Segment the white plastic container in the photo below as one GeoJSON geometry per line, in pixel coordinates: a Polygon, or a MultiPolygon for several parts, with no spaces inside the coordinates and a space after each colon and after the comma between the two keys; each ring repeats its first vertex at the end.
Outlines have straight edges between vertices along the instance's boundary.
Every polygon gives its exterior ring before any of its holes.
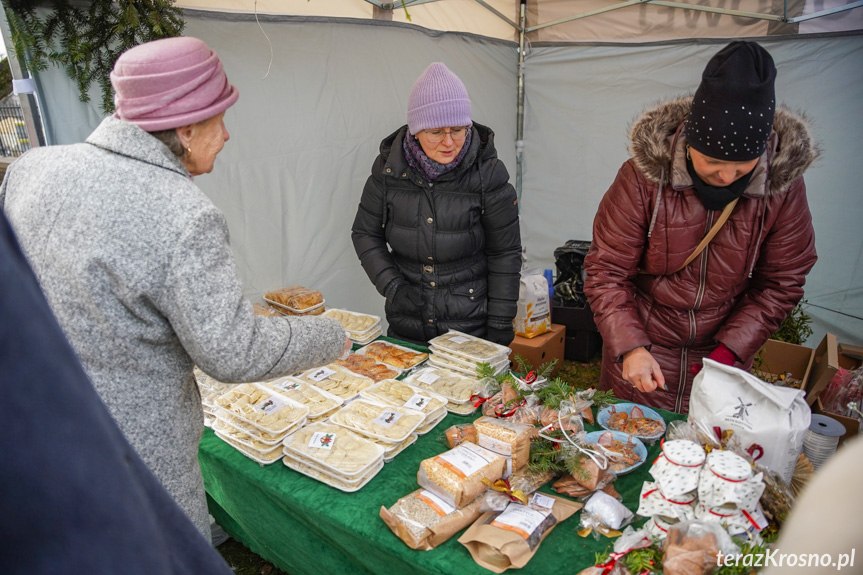
{"type": "Polygon", "coordinates": [[[215,430],[215,435],[230,445],[245,456],[262,465],[267,465],[275,462],[282,456],[282,452],[277,445],[268,451],[264,452],[250,448],[233,440],[229,437],[224,435],[215,430]]]}
{"type": "Polygon", "coordinates": [[[334,364],[329,364],[322,367],[311,369],[297,376],[299,380],[311,383],[317,387],[339,397],[346,402],[352,400],[364,389],[375,383],[371,378],[356,374],[345,368],[334,364]]]}
{"type": "Polygon", "coordinates": [[[396,407],[404,407],[418,411],[424,414],[428,421],[428,416],[433,414],[438,415],[439,410],[446,407],[447,398],[427,389],[420,388],[399,380],[387,379],[367,388],[360,392],[360,397],[373,401],[396,407]]]}
{"type": "Polygon", "coordinates": [[[284,446],[285,454],[303,461],[308,461],[328,472],[348,480],[354,479],[363,474],[383,459],[384,448],[370,440],[348,429],[329,422],[318,422],[304,427],[285,439],[284,446]]]}
{"type": "Polygon", "coordinates": [[[283,462],[287,467],[304,475],[347,493],[355,492],[363,487],[383,468],[384,464],[383,460],[380,461],[364,474],[355,479],[351,480],[342,478],[329,474],[322,470],[312,467],[306,462],[297,459],[287,454],[283,458],[283,462]]]}
{"type": "Polygon", "coordinates": [[[368,355],[375,358],[379,362],[383,363],[397,370],[401,373],[414,367],[420,364],[428,358],[429,354],[415,350],[399,345],[384,341],[370,343],[353,353],[360,355],[368,355]]]}
{"type": "Polygon", "coordinates": [[[450,331],[429,341],[429,345],[447,352],[474,362],[496,363],[509,356],[511,352],[510,348],[454,330],[450,331]]]}
{"type": "Polygon", "coordinates": [[[242,384],[235,387],[215,400],[215,405],[236,417],[263,431],[273,434],[278,434],[282,433],[298,421],[307,418],[310,411],[308,407],[271,390],[252,384],[242,384]]]}
{"type": "Polygon", "coordinates": [[[360,434],[376,439],[392,443],[399,443],[405,440],[421,425],[425,422],[425,415],[421,412],[401,407],[395,407],[358,398],[331,415],[328,421],[347,428],[360,434]]]}
{"type": "Polygon", "coordinates": [[[258,384],[264,387],[273,390],[291,399],[309,407],[308,419],[317,418],[324,414],[333,412],[344,404],[343,399],[308,382],[291,376],[287,376],[258,384]]]}
{"type": "Polygon", "coordinates": [[[432,391],[445,398],[451,403],[462,404],[468,403],[472,395],[478,394],[483,385],[474,377],[470,377],[445,368],[425,367],[407,376],[403,381],[420,389],[432,391]]]}
{"type": "Polygon", "coordinates": [[[243,422],[235,419],[233,423],[217,416],[213,425],[213,430],[250,449],[265,452],[281,444],[286,436],[300,427],[305,424],[306,420],[301,420],[296,423],[274,439],[268,437],[267,439],[248,433],[242,426],[243,422]]]}
{"type": "Polygon", "coordinates": [[[369,314],[365,314],[337,308],[330,308],[321,315],[324,317],[330,317],[338,320],[341,324],[351,339],[365,339],[375,330],[380,328],[381,320],[379,316],[369,314]]]}

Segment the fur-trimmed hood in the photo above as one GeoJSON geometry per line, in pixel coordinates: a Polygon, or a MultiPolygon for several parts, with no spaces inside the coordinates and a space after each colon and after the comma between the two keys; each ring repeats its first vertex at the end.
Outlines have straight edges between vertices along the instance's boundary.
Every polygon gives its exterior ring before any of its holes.
{"type": "MultiPolygon", "coordinates": [[[[677,153],[671,148],[675,136],[688,116],[693,98],[692,94],[663,102],[642,112],[631,125],[629,151],[636,166],[649,181],[658,182],[673,172],[681,173],[680,166],[672,166],[672,157],[678,162],[682,155],[683,141],[677,141],[677,153]]],[[[772,136],[765,155],[769,161],[766,191],[768,195],[784,193],[793,181],[800,177],[819,156],[820,151],[811,134],[807,119],[802,113],[792,111],[784,106],[779,106],[776,111],[772,136]]],[[[682,170],[685,174],[685,164],[682,170]]]]}

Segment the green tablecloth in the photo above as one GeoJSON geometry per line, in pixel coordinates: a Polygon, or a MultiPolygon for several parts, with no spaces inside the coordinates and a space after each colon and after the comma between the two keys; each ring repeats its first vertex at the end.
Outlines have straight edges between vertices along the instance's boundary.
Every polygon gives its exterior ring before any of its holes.
{"type": "MultiPolygon", "coordinates": [[[[211,512],[219,524],[234,538],[290,575],[315,574],[389,574],[467,575],[490,572],[474,563],[466,548],[454,537],[434,550],[416,551],[409,548],[391,532],[379,516],[381,506],[389,507],[404,495],[418,488],[416,477],[420,462],[447,450],[439,438],[448,426],[474,420],[479,414],[472,416],[449,415],[435,428],[388,463],[365,487],[354,493],[345,493],[287,468],[280,460],[268,466],[262,466],[244,456],[206,429],[200,446],[199,457],[211,512]]],[[[544,541],[531,561],[520,572],[525,574],[572,573],[595,563],[595,553],[605,551],[613,540],[577,536],[580,514],[576,515],[556,527],[544,541]]],[[[643,482],[650,479],[648,469],[660,450],[658,443],[649,447],[647,462],[630,474],[619,477],[615,484],[626,506],[635,511],[643,482]]],[[[661,411],[667,421],[684,417],[661,411]]],[[[548,485],[540,491],[552,493],[548,485]]]]}

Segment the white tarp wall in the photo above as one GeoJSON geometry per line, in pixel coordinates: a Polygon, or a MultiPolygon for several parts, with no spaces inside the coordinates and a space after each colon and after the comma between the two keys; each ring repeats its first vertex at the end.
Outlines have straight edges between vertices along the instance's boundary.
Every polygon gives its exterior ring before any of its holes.
{"type": "MultiPolygon", "coordinates": [[[[222,56],[230,79],[240,90],[240,100],[225,116],[232,138],[218,158],[214,173],[197,178],[197,183],[226,214],[247,295],[256,302],[267,289],[298,282],[322,290],[329,305],[383,316],[383,303],[362,270],[350,243],[350,228],[363,185],[381,140],[405,122],[407,95],[414,80],[431,61],[443,61],[463,79],[471,95],[475,120],[495,129],[498,153],[515,179],[517,43],[466,34],[440,33],[405,24],[358,19],[308,18],[258,15],[214,13],[187,10],[185,34],[202,38],[222,56]]],[[[589,239],[595,209],[626,155],[628,124],[648,103],[695,90],[706,61],[728,41],[701,39],[648,44],[535,44],[527,55],[523,191],[521,201],[522,235],[530,266],[553,268],[553,250],[569,239],[589,239]]],[[[779,100],[807,112],[824,152],[821,161],[806,174],[820,258],[806,285],[807,312],[815,319],[814,343],[829,329],[843,341],[863,343],[863,313],[863,203],[860,199],[857,152],[863,125],[860,103],[863,99],[863,35],[760,38],[778,64],[777,92],[779,100]]],[[[50,143],[65,143],[83,140],[101,118],[96,108],[78,103],[74,85],[57,69],[40,75],[40,96],[50,143]]],[[[418,6],[410,9],[416,23],[418,6]]]]}

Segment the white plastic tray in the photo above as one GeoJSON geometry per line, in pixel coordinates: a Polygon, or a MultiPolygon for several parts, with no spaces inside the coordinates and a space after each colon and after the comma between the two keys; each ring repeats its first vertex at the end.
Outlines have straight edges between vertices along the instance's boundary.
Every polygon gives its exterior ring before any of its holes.
{"type": "Polygon", "coordinates": [[[365,376],[358,375],[338,365],[330,364],[322,367],[309,370],[296,377],[301,380],[308,382],[341,398],[346,402],[352,400],[364,389],[374,384],[374,380],[365,376]]]}
{"type": "Polygon", "coordinates": [[[330,308],[321,315],[324,317],[335,317],[342,323],[343,327],[351,339],[364,339],[376,329],[380,327],[381,323],[381,317],[374,315],[361,313],[343,309],[335,308],[330,308]],[[359,319],[370,318],[374,321],[366,329],[358,330],[348,329],[345,322],[338,318],[341,314],[348,314],[359,319]]]}
{"type": "Polygon", "coordinates": [[[315,315],[314,312],[322,308],[325,304],[325,298],[320,303],[305,309],[296,309],[264,297],[263,299],[269,304],[280,309],[286,310],[295,315],[315,315]]]}
{"type": "Polygon", "coordinates": [[[425,367],[408,375],[403,381],[423,390],[430,390],[446,398],[449,402],[461,404],[468,403],[471,395],[477,394],[481,387],[480,382],[475,378],[454,371],[447,368],[431,367],[425,367]]]}
{"type": "Polygon", "coordinates": [[[364,345],[370,343],[379,337],[383,335],[383,331],[379,328],[372,332],[368,335],[361,338],[357,338],[350,335],[352,334],[348,334],[348,337],[355,343],[359,345],[364,345]]]}
{"type": "Polygon", "coordinates": [[[483,362],[494,363],[510,355],[511,349],[501,345],[454,330],[450,330],[445,334],[436,337],[429,341],[429,344],[446,351],[474,362],[483,362]]]}
{"type": "Polygon", "coordinates": [[[263,442],[270,444],[276,444],[281,442],[289,429],[284,432],[275,434],[263,431],[256,427],[251,425],[247,422],[236,417],[232,413],[217,407],[214,413],[214,417],[229,424],[236,429],[245,433],[263,442]]]}
{"type": "Polygon", "coordinates": [[[304,475],[347,493],[355,492],[363,487],[383,468],[384,464],[382,459],[365,474],[353,481],[340,478],[327,473],[317,468],[313,467],[307,462],[299,460],[286,453],[283,458],[283,462],[287,467],[304,475]]]}
{"type": "Polygon", "coordinates": [[[412,433],[406,440],[385,451],[383,461],[387,463],[391,462],[394,458],[408,447],[416,442],[418,438],[418,433],[412,433]]]}
{"type": "Polygon", "coordinates": [[[253,384],[242,384],[235,387],[215,400],[215,405],[256,428],[272,434],[281,434],[301,419],[307,418],[309,411],[308,407],[272,390],[253,384]],[[254,391],[261,391],[262,397],[255,402],[251,412],[258,416],[256,420],[249,417],[249,412],[242,413],[231,407],[236,405],[243,396],[248,396],[254,391]],[[264,421],[265,416],[278,414],[289,409],[291,417],[274,426],[264,421]],[[277,407],[271,411],[263,411],[270,399],[276,404],[281,403],[281,407],[277,407]]]}
{"type": "Polygon", "coordinates": [[[329,422],[318,422],[307,425],[285,439],[284,444],[285,454],[304,461],[308,461],[332,474],[349,480],[363,474],[381,460],[385,451],[383,447],[364,437],[348,429],[329,422]],[[328,449],[312,447],[308,445],[315,434],[330,435],[332,448],[328,449]],[[360,450],[364,453],[357,460],[345,461],[345,457],[356,456],[360,450]]]}
{"type": "Polygon", "coordinates": [[[401,371],[376,360],[369,356],[354,354],[348,354],[347,356],[336,360],[333,364],[338,365],[352,372],[369,378],[376,382],[385,379],[395,378],[401,375],[401,371]],[[352,365],[356,362],[361,362],[369,364],[363,368],[358,365],[352,365]],[[375,374],[367,370],[370,369],[378,370],[375,374]]]}
{"type": "Polygon", "coordinates": [[[412,355],[413,361],[412,365],[402,366],[394,365],[386,360],[386,358],[381,359],[375,358],[378,362],[383,363],[397,370],[401,373],[422,364],[428,358],[429,354],[415,350],[410,348],[385,341],[371,342],[353,353],[363,355],[367,355],[370,347],[376,347],[380,346],[384,348],[392,348],[406,352],[412,355]]]}
{"type": "Polygon", "coordinates": [[[289,398],[309,407],[308,419],[316,418],[337,409],[345,403],[343,399],[318,387],[311,383],[291,376],[288,376],[260,383],[261,386],[271,389],[289,398]]]}
{"type": "MultiPolygon", "coordinates": [[[[212,428],[236,442],[244,445],[250,449],[261,451],[268,451],[270,448],[278,446],[283,441],[285,437],[306,423],[306,420],[299,421],[275,439],[269,438],[264,438],[251,434],[243,426],[244,422],[234,419],[233,423],[228,418],[216,416],[212,428]]],[[[223,417],[225,412],[219,413],[223,417]]]]}
{"type": "Polygon", "coordinates": [[[446,416],[448,412],[446,405],[438,410],[439,411],[427,416],[426,420],[422,426],[415,431],[419,435],[423,435],[429,432],[441,422],[446,416]]]}
{"type": "Polygon", "coordinates": [[[425,414],[415,410],[393,406],[358,398],[331,415],[328,421],[369,437],[391,443],[400,443],[404,441],[421,425],[425,422],[425,414]],[[394,427],[400,423],[401,427],[394,427]]]}
{"type": "Polygon", "coordinates": [[[461,404],[450,402],[447,405],[447,411],[454,414],[459,415],[471,415],[475,413],[479,408],[475,406],[469,402],[461,404]]]}
{"type": "Polygon", "coordinates": [[[432,414],[437,414],[438,410],[445,407],[448,399],[430,390],[417,387],[403,381],[387,379],[373,385],[360,392],[360,397],[376,402],[398,407],[404,407],[422,412],[428,418],[432,414]],[[418,407],[419,402],[424,404],[418,407]]]}
{"type": "MultiPolygon", "coordinates": [[[[434,358],[443,362],[471,370],[475,373],[477,365],[482,362],[476,362],[450,352],[444,349],[434,346],[430,346],[431,353],[430,358],[434,358]]],[[[500,373],[509,367],[510,364],[508,355],[494,362],[483,362],[489,363],[496,373],[500,373]]]]}
{"type": "Polygon", "coordinates": [[[282,454],[278,445],[266,452],[262,452],[257,450],[251,449],[214,430],[215,435],[230,445],[244,455],[262,465],[267,465],[278,461],[282,454]]]}

